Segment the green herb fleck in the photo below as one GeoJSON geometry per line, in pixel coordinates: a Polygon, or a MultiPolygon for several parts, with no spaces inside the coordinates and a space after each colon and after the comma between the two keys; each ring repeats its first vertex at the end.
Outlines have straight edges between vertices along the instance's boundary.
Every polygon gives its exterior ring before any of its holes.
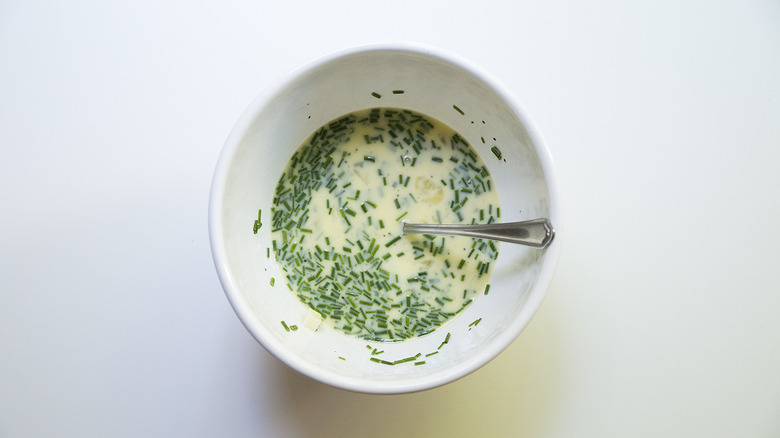
{"type": "Polygon", "coordinates": [[[439,346],[437,349],[438,350],[440,350],[443,346],[449,342],[451,335],[452,334],[448,332],[444,340],[439,346]]]}
{"type": "Polygon", "coordinates": [[[261,215],[262,211],[260,210],[258,210],[258,218],[254,222],[253,230],[254,234],[257,234],[258,230],[260,229],[262,225],[261,220],[261,215]]]}

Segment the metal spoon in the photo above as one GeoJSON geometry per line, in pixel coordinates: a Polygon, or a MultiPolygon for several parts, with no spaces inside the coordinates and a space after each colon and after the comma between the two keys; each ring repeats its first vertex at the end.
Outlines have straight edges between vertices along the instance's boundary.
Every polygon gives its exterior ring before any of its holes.
{"type": "Polygon", "coordinates": [[[527,221],[506,223],[465,225],[461,224],[414,224],[403,222],[402,227],[402,234],[456,235],[515,243],[540,248],[546,248],[553,240],[555,232],[549,220],[544,218],[527,221]]]}

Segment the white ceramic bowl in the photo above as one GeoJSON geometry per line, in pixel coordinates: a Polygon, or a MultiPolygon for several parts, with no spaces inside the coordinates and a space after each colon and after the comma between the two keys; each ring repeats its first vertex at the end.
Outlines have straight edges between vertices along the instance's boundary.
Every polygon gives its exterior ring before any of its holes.
{"type": "Polygon", "coordinates": [[[451,382],[481,367],[505,349],[525,327],[540,304],[551,279],[557,261],[562,234],[561,215],[550,153],[526,112],[494,78],[460,58],[433,48],[407,43],[386,43],[354,47],[316,59],[274,85],[249,106],[230,134],[215,170],[209,208],[209,229],[214,262],[227,297],[242,322],[264,348],[298,372],[335,387],[369,393],[397,393],[419,391],[451,382]],[[271,246],[270,227],[262,226],[256,235],[251,230],[259,208],[265,213],[263,223],[270,223],[270,209],[276,182],[294,151],[321,125],[352,111],[380,106],[406,108],[440,120],[460,133],[480,154],[497,184],[503,222],[548,217],[556,228],[556,238],[546,251],[502,243],[491,281],[490,294],[477,298],[466,310],[430,335],[397,343],[372,343],[324,328],[314,331],[307,327],[307,308],[285,287],[284,276],[268,251],[271,246]],[[391,366],[369,360],[371,356],[391,361],[419,354],[426,364],[418,365],[409,362],[391,366]],[[503,157],[499,161],[489,149],[497,144],[503,157]],[[299,326],[297,331],[286,331],[280,321],[299,326]],[[373,348],[385,351],[379,355],[372,356],[373,348]],[[276,287],[270,287],[271,277],[276,279],[276,287]],[[393,94],[391,90],[404,90],[404,94],[393,94]],[[469,325],[480,317],[479,325],[469,325]],[[442,345],[449,332],[449,342],[442,345]]]}

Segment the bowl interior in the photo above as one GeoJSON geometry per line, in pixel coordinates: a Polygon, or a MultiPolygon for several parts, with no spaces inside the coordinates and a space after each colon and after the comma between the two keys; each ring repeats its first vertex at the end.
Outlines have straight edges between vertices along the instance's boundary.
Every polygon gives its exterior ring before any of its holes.
{"type": "Polygon", "coordinates": [[[452,57],[414,48],[375,47],[353,50],[318,60],[295,73],[293,77],[256,100],[242,117],[227,142],[216,172],[212,194],[210,226],[215,262],[230,302],[247,328],[267,350],[302,373],[329,384],[351,390],[385,393],[414,391],[441,385],[475,370],[503,350],[525,326],[545,293],[557,254],[557,239],[546,251],[502,243],[491,281],[490,294],[478,298],[460,315],[430,335],[398,343],[376,343],[350,337],[323,327],[315,331],[317,321],[289,290],[273,257],[270,226],[265,225],[254,235],[251,228],[260,209],[264,225],[270,222],[270,208],[277,180],[294,151],[321,125],[352,111],[376,107],[400,107],[428,115],[454,128],[475,148],[487,165],[497,185],[503,222],[549,217],[555,225],[559,219],[552,198],[548,152],[524,114],[490,78],[452,57]],[[425,365],[406,363],[391,366],[369,360],[372,356],[391,361],[419,354],[425,365]],[[297,331],[287,331],[281,322],[298,325],[297,331]],[[496,145],[502,153],[500,161],[490,149],[496,145]],[[371,355],[375,348],[385,353],[371,355]],[[480,317],[479,325],[469,325],[480,317]]]}

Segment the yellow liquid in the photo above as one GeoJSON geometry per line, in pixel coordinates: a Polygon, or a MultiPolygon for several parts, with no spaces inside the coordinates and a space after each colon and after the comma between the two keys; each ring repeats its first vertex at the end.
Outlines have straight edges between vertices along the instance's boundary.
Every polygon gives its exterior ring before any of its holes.
{"type": "Polygon", "coordinates": [[[381,108],[352,113],[325,125],[300,147],[280,178],[272,210],[274,251],[289,287],[303,302],[321,315],[325,323],[335,329],[364,339],[384,341],[397,341],[430,333],[456,315],[485,290],[498,249],[496,243],[464,237],[401,236],[401,222],[428,223],[491,223],[499,218],[498,198],[493,181],[476,152],[453,130],[437,120],[407,110],[381,108]]]}

